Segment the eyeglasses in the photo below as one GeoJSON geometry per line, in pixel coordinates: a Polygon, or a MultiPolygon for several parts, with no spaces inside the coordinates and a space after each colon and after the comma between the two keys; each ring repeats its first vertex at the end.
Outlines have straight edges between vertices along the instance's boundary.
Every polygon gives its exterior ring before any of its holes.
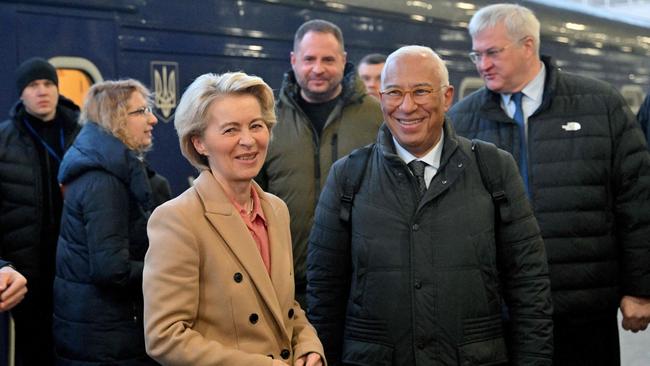
{"type": "Polygon", "coordinates": [[[510,43],[503,47],[499,48],[491,48],[483,52],[475,51],[470,52],[468,55],[471,61],[475,64],[480,63],[484,56],[491,60],[496,60],[502,52],[506,50],[509,47],[516,43],[519,43],[529,37],[527,36],[520,38],[517,42],[510,43]]]}
{"type": "Polygon", "coordinates": [[[402,103],[406,95],[410,93],[412,101],[419,105],[425,104],[430,101],[431,96],[440,91],[448,87],[448,85],[444,85],[437,89],[430,88],[426,87],[419,87],[414,89],[408,90],[404,90],[397,88],[393,88],[378,92],[382,97],[382,101],[387,104],[392,105],[398,105],[402,103]]]}
{"type": "Polygon", "coordinates": [[[130,112],[127,112],[128,115],[135,115],[144,116],[144,115],[152,113],[152,107],[150,106],[146,106],[130,112]]]}

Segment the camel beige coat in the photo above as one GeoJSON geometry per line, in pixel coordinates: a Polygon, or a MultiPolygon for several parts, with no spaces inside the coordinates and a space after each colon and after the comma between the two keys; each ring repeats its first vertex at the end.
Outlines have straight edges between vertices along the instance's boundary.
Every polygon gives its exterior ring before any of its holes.
{"type": "Polygon", "coordinates": [[[271,256],[271,277],[267,272],[256,245],[245,224],[217,181],[209,171],[203,171],[195,181],[193,186],[178,197],[157,208],[152,215],[147,227],[150,244],[145,260],[143,279],[145,340],[148,354],[163,365],[228,365],[271,365],[273,357],[293,366],[294,359],[314,351],[324,357],[322,346],[313,327],[309,324],[304,312],[294,299],[294,279],[288,209],[279,198],[264,192],[255,184],[267,222],[271,256]]]}

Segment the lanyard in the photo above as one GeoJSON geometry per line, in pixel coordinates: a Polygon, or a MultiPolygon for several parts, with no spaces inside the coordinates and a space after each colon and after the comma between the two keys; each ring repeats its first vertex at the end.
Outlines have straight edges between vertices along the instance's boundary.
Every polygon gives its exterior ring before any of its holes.
{"type": "MultiPolygon", "coordinates": [[[[40,142],[50,155],[52,157],[57,160],[60,165],[62,158],[56,152],[34,129],[25,117],[24,122],[26,126],[32,135],[39,139],[40,142]]],[[[65,151],[65,145],[63,128],[61,126],[59,130],[60,134],[60,145],[62,153],[65,151]]]]}

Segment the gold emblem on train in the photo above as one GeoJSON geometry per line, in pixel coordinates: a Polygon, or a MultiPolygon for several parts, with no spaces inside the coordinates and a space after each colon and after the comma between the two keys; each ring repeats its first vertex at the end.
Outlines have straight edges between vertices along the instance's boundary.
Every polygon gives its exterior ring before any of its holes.
{"type": "Polygon", "coordinates": [[[157,117],[165,122],[169,122],[173,116],[177,105],[178,81],[178,63],[174,62],[151,61],[151,79],[153,83],[154,99],[154,109],[157,117]]]}

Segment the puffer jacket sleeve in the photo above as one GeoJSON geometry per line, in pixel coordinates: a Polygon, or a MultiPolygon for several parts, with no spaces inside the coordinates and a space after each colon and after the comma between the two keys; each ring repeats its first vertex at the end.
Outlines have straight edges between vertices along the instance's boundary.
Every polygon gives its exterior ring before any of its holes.
{"type": "Polygon", "coordinates": [[[511,365],[552,365],[553,345],[552,306],[548,268],[545,250],[540,230],[525,192],[523,182],[517,170],[516,164],[512,156],[500,149],[502,179],[508,202],[501,206],[501,218],[497,228],[497,257],[500,274],[503,285],[503,293],[509,313],[509,355],[511,365]]]}
{"type": "Polygon", "coordinates": [[[307,260],[307,292],[308,318],[316,329],[325,351],[326,357],[330,365],[336,365],[340,363],[346,305],[350,284],[350,235],[349,228],[339,218],[341,186],[338,178],[345,158],[335,163],[330,171],[316,209],[314,223],[309,240],[307,260]]]}
{"type": "Polygon", "coordinates": [[[613,162],[611,178],[615,180],[613,184],[614,209],[616,220],[617,238],[620,245],[619,250],[621,257],[621,294],[642,297],[650,297],[650,160],[650,156],[643,133],[623,98],[618,94],[613,93],[612,97],[609,119],[613,137],[613,162]]]}
{"type": "Polygon", "coordinates": [[[85,188],[82,195],[82,204],[84,220],[84,229],[86,233],[88,249],[90,276],[91,281],[96,284],[118,286],[140,286],[142,279],[143,261],[130,260],[129,223],[129,207],[130,197],[127,186],[114,176],[106,173],[90,173],[85,176],[85,188]]]}

